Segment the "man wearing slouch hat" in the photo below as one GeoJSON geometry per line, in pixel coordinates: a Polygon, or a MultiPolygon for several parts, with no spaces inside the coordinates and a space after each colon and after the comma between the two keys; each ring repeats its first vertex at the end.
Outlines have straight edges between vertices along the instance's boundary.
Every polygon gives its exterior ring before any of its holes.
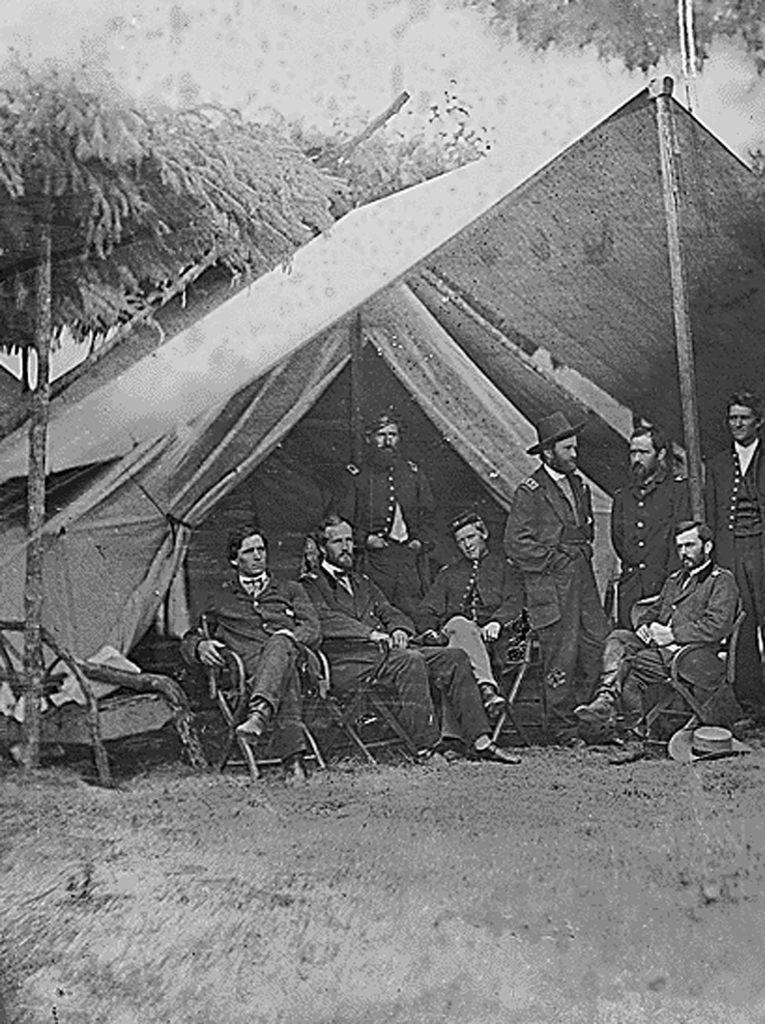
{"type": "Polygon", "coordinates": [[[590,490],[577,471],[578,435],[584,424],[572,424],[563,412],[554,412],[538,424],[538,442],[529,449],[529,454],[540,455],[542,465],[515,490],[505,532],[505,551],[523,574],[529,623],[539,636],[542,659],[543,682],[552,732],[559,742],[573,741],[578,735],[578,722],[573,713],[574,707],[592,694],[599,675],[602,652],[608,625],[597,590],[592,567],[593,519],[590,490]]]}

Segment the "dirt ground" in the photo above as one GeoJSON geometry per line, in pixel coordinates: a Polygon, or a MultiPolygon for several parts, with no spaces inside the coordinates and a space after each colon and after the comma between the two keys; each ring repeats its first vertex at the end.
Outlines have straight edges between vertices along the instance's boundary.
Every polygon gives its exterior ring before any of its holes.
{"type": "Polygon", "coordinates": [[[1,869],[3,998],[8,1021],[60,1024],[232,1024],[262,1022],[325,1024],[536,1022],[691,1024],[765,1021],[765,752],[691,767],[660,760],[615,767],[596,751],[528,750],[519,768],[462,763],[441,767],[343,768],[315,775],[302,790],[289,789],[277,776],[253,785],[240,776],[195,775],[178,764],[157,765],[108,792],[86,784],[79,775],[56,768],[26,779],[9,768],[2,777],[1,869]]]}

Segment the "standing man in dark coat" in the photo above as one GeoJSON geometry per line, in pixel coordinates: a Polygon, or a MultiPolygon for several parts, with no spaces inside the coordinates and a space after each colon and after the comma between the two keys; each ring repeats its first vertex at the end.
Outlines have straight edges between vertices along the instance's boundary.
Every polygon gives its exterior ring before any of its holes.
{"type": "Polygon", "coordinates": [[[424,594],[417,560],[430,546],[434,501],[429,482],[424,472],[416,463],[406,459],[400,452],[401,427],[400,418],[394,409],[388,409],[371,422],[369,429],[369,450],[367,458],[361,467],[351,464],[347,465],[343,487],[332,505],[344,519],[354,524],[357,545],[364,551],[366,568],[371,578],[394,605],[410,616],[424,594]]]}
{"type": "Polygon", "coordinates": [[[765,543],[765,461],[760,440],[762,421],[762,403],[759,397],[746,390],[731,396],[727,404],[727,422],[732,443],[730,448],[706,462],[706,517],[713,532],[716,562],[734,572],[746,616],[739,634],[737,647],[735,688],[737,697],[747,715],[759,720],[765,719],[765,699],[759,638],[765,617],[765,576],[763,550],[765,543]]]}
{"type": "Polygon", "coordinates": [[[473,511],[458,516],[451,524],[452,533],[461,556],[440,570],[427,594],[415,612],[414,621],[420,632],[442,632],[449,640],[449,645],[465,651],[469,658],[489,716],[501,713],[506,703],[500,695],[492,663],[491,653],[502,631],[522,615],[524,601],[523,582],[517,569],[509,563],[506,554],[489,550],[489,532],[481,516],[473,511]]]}
{"type": "Polygon", "coordinates": [[[656,427],[636,427],[630,440],[630,482],[615,492],[611,516],[611,538],[614,549],[621,562],[621,574],[618,581],[618,606],[617,625],[624,629],[630,629],[630,610],[637,600],[659,594],[667,576],[678,567],[673,528],[680,522],[688,520],[690,513],[687,485],[668,470],[669,448],[666,439],[656,427]]]}
{"type": "Polygon", "coordinates": [[[542,419],[538,427],[538,441],[528,452],[540,455],[543,464],[515,492],[506,526],[505,543],[507,554],[523,572],[529,621],[538,634],[541,648],[543,680],[552,729],[559,742],[572,741],[578,734],[578,722],[573,712],[575,706],[592,695],[599,675],[603,645],[608,629],[592,570],[593,516],[589,489],[577,472],[577,435],[583,424],[572,425],[561,411],[542,419]]]}
{"type": "Polygon", "coordinates": [[[274,751],[283,761],[288,777],[300,780],[305,778],[302,756],[305,749],[300,690],[297,667],[302,645],[317,646],[320,639],[319,621],[312,603],[300,583],[279,581],[269,573],[267,563],[267,540],[259,530],[247,526],[229,536],[228,555],[232,570],[208,595],[203,605],[203,626],[188,633],[182,640],[181,653],[188,664],[199,663],[208,667],[223,667],[225,663],[220,650],[226,646],[235,651],[244,661],[248,699],[248,718],[236,728],[241,736],[257,739],[272,730],[274,751]]]}
{"type": "Polygon", "coordinates": [[[368,576],[353,571],[354,540],[352,526],[336,513],[329,513],[319,529],[317,538],[322,560],[317,570],[303,574],[303,584],[318,613],[324,639],[323,648],[331,665],[331,688],[338,691],[353,691],[370,670],[378,670],[373,685],[389,691],[395,696],[401,723],[417,745],[425,751],[436,746],[440,735],[430,690],[439,693],[454,714],[463,740],[471,756],[478,759],[510,764],[518,763],[519,758],[491,742],[489,723],[467,655],[462,651],[441,647],[411,648],[408,642],[415,632],[413,622],[391,603],[368,576]],[[388,648],[385,660],[381,663],[381,648],[388,648]]]}

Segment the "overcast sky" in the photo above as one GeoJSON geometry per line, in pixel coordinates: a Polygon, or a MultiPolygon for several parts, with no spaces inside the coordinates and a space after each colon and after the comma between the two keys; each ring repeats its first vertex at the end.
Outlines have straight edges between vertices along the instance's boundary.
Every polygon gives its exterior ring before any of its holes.
{"type": "MultiPolygon", "coordinates": [[[[403,87],[414,97],[395,123],[403,130],[422,122],[426,109],[451,88],[470,106],[476,127],[486,126],[511,181],[522,179],[640,89],[650,76],[626,72],[618,63],[603,64],[590,52],[536,54],[495,36],[486,21],[475,12],[449,0],[307,0],[190,0],[181,4],[152,0],[2,0],[0,7],[0,63],[13,52],[25,65],[54,60],[83,68],[93,80],[108,74],[131,98],[183,104],[218,100],[251,114],[265,105],[327,128],[333,119],[351,114],[368,115],[381,111],[403,87]]],[[[718,45],[697,84],[696,114],[744,160],[751,149],[765,146],[765,84],[733,44],[718,45]]],[[[660,71],[677,73],[677,67],[668,66],[660,71]]]]}

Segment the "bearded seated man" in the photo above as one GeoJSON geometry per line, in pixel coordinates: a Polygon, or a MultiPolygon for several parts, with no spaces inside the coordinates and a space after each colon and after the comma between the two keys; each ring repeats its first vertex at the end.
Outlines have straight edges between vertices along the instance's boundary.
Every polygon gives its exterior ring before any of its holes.
{"type": "Polygon", "coordinates": [[[200,663],[209,668],[222,668],[225,664],[222,649],[227,646],[241,657],[245,667],[248,702],[247,719],[237,726],[237,733],[244,739],[256,740],[271,733],[274,753],[282,760],[287,778],[292,781],[304,781],[303,755],[305,748],[298,664],[306,649],[301,645],[316,647],[320,639],[319,621],[312,603],[299,583],[278,580],[267,570],[267,539],[260,531],[245,528],[230,534],[228,547],[231,570],[207,596],[203,606],[203,627],[191,631],[183,639],[180,652],[189,664],[200,663]]]}
{"type": "Polygon", "coordinates": [[[613,631],[606,640],[601,678],[594,699],[588,704],[578,706],[574,712],[581,721],[602,728],[613,727],[617,710],[621,708],[625,728],[629,731],[637,727],[644,716],[644,698],[649,692],[659,696],[650,703],[655,704],[667,687],[672,659],[682,645],[696,644],[715,658],[721,643],[731,635],[737,615],[740,595],[733,574],[713,563],[711,531],[704,523],[684,520],[675,529],[675,543],[682,568],[668,577],[656,602],[634,632],[620,629],[613,631]]]}
{"type": "Polygon", "coordinates": [[[462,651],[439,647],[415,649],[408,644],[415,631],[411,619],[389,602],[382,591],[366,575],[353,571],[354,538],[352,526],[337,513],[328,513],[316,536],[322,561],[315,570],[304,574],[301,581],[318,614],[326,652],[331,668],[331,688],[338,693],[353,693],[363,679],[374,676],[373,686],[392,697],[400,723],[424,757],[438,749],[439,736],[433,699],[434,693],[449,706],[459,726],[461,736],[472,758],[508,764],[517,764],[520,758],[491,742],[489,723],[467,655],[462,651]],[[380,649],[387,655],[381,660],[380,649]]]}
{"type": "Polygon", "coordinates": [[[492,719],[498,717],[506,705],[500,693],[493,665],[494,649],[502,631],[523,613],[523,582],[505,555],[490,551],[488,542],[489,532],[482,518],[475,511],[461,514],[452,523],[450,528],[461,557],[440,570],[428,592],[414,613],[414,622],[426,640],[435,640],[440,632],[448,641],[449,646],[463,651],[467,654],[488,715],[492,719]]]}

